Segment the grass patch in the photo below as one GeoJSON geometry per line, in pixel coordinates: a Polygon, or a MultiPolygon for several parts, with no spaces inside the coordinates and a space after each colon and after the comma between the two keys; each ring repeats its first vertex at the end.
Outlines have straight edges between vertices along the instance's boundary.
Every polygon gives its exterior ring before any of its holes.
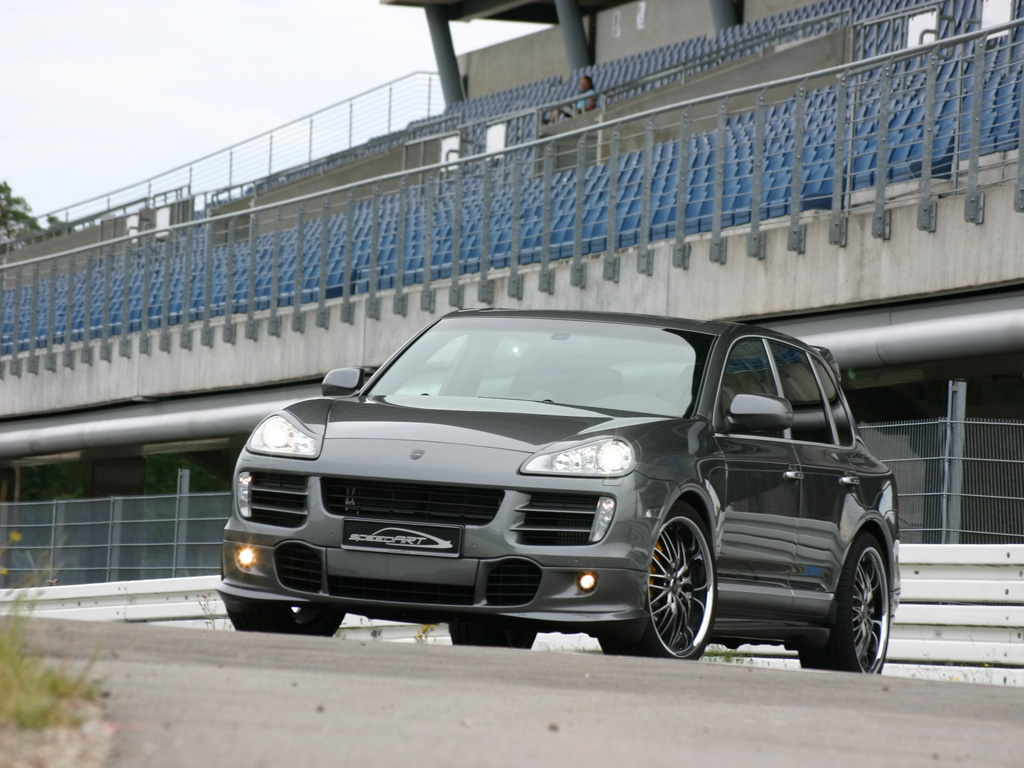
{"type": "Polygon", "coordinates": [[[57,726],[78,726],[77,703],[96,699],[98,694],[95,688],[87,679],[90,664],[79,675],[72,675],[49,666],[41,659],[27,652],[24,640],[26,617],[17,609],[10,615],[0,618],[0,726],[12,724],[21,729],[39,729],[57,726]]]}

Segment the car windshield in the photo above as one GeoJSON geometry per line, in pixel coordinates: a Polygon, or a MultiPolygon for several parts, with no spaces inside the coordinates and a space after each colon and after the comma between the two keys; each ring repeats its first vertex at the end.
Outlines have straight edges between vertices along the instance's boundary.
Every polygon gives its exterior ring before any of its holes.
{"type": "Polygon", "coordinates": [[[602,410],[676,417],[689,416],[713,337],[706,334],[641,325],[595,321],[497,316],[447,317],[430,329],[392,363],[369,392],[369,396],[443,396],[537,401],[602,410]]]}

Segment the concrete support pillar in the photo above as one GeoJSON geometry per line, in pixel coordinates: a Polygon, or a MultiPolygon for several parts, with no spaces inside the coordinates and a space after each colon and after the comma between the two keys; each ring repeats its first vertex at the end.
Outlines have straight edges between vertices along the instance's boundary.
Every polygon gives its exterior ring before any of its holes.
{"type": "Polygon", "coordinates": [[[447,17],[443,6],[427,4],[424,8],[426,15],[439,75],[446,104],[451,104],[465,100],[461,78],[455,53],[447,17]]]}
{"type": "Polygon", "coordinates": [[[571,70],[577,70],[591,65],[592,62],[587,42],[578,0],[555,0],[556,10],[562,35],[568,63],[571,70]]]}
{"type": "Polygon", "coordinates": [[[710,8],[715,28],[716,34],[721,32],[725,29],[739,24],[734,0],[709,0],[710,8]]]}

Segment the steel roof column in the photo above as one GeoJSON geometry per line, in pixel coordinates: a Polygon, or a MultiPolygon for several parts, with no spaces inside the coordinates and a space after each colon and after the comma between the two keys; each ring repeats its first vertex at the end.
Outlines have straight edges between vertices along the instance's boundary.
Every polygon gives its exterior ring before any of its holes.
{"type": "Polygon", "coordinates": [[[436,62],[445,100],[448,105],[464,100],[462,83],[446,14],[443,6],[429,4],[424,7],[426,15],[436,62]]]}
{"type": "Polygon", "coordinates": [[[590,66],[592,62],[584,30],[580,8],[578,0],[555,0],[556,10],[569,66],[573,71],[590,66]]]}
{"type": "Polygon", "coordinates": [[[723,30],[738,24],[738,20],[734,0],[708,0],[716,34],[722,32],[723,30]]]}

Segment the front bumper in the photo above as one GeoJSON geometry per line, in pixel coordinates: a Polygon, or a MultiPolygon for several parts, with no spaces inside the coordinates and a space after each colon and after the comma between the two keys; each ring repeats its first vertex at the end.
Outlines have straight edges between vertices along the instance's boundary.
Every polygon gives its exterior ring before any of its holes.
{"type": "Polygon", "coordinates": [[[228,610],[241,612],[250,604],[270,602],[330,605],[373,619],[434,623],[456,620],[531,625],[543,631],[590,632],[600,631],[627,639],[638,639],[646,622],[647,573],[627,568],[540,565],[536,560],[520,556],[446,559],[425,556],[355,551],[291,541],[263,546],[242,535],[233,541],[229,531],[223,550],[224,575],[218,590],[228,610]],[[580,589],[576,579],[584,570],[597,575],[597,587],[587,593],[580,589]],[[255,554],[253,565],[243,569],[237,562],[237,551],[247,547],[255,554]]]}

